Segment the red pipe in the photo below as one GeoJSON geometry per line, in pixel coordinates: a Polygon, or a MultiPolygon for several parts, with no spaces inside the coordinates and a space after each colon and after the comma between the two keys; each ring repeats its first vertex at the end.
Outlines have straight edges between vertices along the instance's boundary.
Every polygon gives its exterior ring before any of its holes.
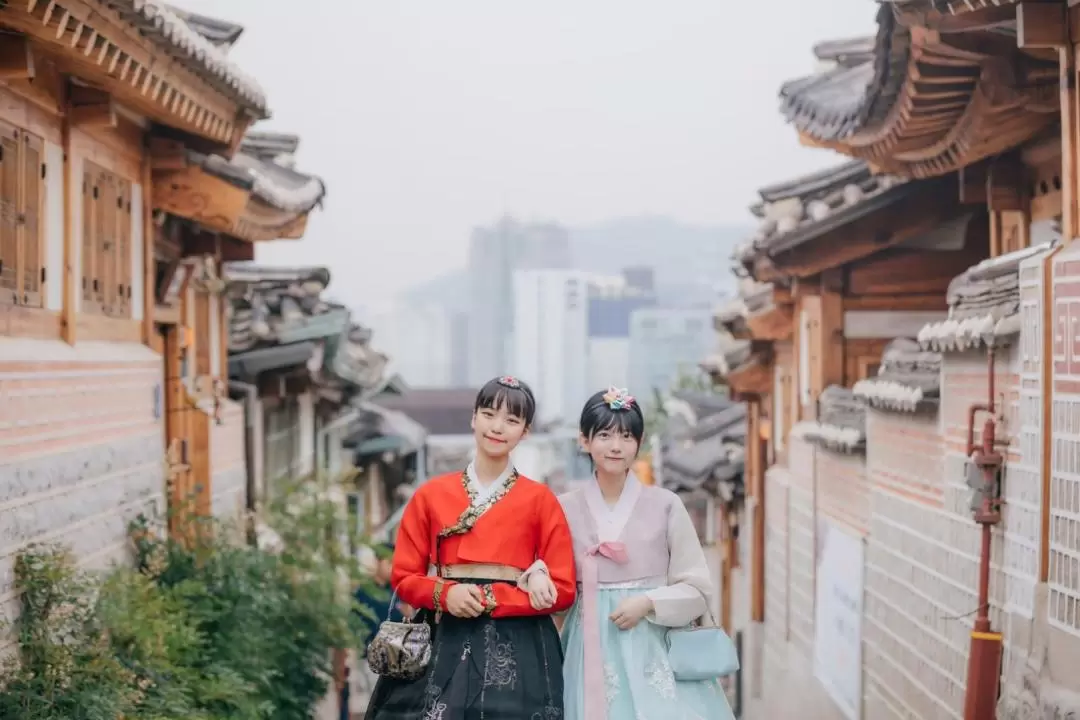
{"type": "MultiPolygon", "coordinates": [[[[1000,521],[999,498],[991,498],[988,491],[984,494],[981,507],[975,512],[974,520],[982,525],[978,591],[978,608],[971,635],[971,639],[964,714],[964,720],[994,720],[999,691],[1002,645],[1001,633],[992,631],[989,613],[989,593],[992,526],[1000,521]]],[[[986,489],[992,488],[1003,461],[1002,456],[995,451],[996,438],[995,409],[995,351],[991,347],[988,351],[988,399],[984,405],[974,405],[969,408],[968,443],[968,455],[984,474],[986,489]],[[974,428],[976,413],[982,409],[990,414],[984,425],[979,449],[974,446],[974,428]]]]}

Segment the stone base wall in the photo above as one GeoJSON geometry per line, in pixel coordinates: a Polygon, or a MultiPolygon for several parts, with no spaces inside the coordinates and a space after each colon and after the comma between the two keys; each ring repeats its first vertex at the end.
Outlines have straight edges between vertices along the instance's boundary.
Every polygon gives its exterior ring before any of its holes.
{"type": "MultiPolygon", "coordinates": [[[[102,567],[126,557],[128,523],[141,513],[164,517],[164,490],[163,359],[143,346],[117,343],[84,343],[73,347],[57,341],[2,339],[0,343],[0,620],[14,618],[19,599],[12,566],[18,553],[31,543],[60,543],[69,546],[84,566],[102,567]]],[[[9,636],[0,638],[0,648],[11,644],[9,636]]]]}
{"type": "Polygon", "coordinates": [[[245,513],[247,498],[247,481],[245,447],[245,419],[242,404],[226,400],[221,413],[222,423],[211,425],[211,498],[213,515],[223,520],[239,522],[245,513]]]}

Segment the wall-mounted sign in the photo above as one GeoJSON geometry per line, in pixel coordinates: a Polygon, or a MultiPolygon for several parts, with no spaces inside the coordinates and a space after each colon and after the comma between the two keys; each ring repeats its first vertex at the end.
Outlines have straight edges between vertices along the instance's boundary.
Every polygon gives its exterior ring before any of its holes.
{"type": "Polygon", "coordinates": [[[814,674],[848,720],[862,720],[862,628],[864,585],[864,547],[862,538],[845,532],[824,518],[818,518],[818,546],[815,615],[814,674]]]}

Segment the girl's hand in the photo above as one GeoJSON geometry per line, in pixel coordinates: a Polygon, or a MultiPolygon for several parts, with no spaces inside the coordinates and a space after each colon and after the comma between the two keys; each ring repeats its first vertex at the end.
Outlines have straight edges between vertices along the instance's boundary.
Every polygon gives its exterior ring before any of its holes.
{"type": "Polygon", "coordinates": [[[554,605],[557,595],[557,591],[547,572],[535,571],[529,577],[527,581],[528,591],[531,605],[534,610],[545,610],[550,608],[554,605]]]}
{"type": "Polygon", "coordinates": [[[480,588],[471,584],[456,584],[447,592],[446,601],[447,610],[455,617],[464,618],[476,618],[484,612],[484,603],[480,588]]]}
{"type": "Polygon", "coordinates": [[[644,618],[655,609],[652,599],[646,595],[642,594],[629,597],[621,601],[609,618],[620,630],[628,630],[633,628],[644,618]]]}

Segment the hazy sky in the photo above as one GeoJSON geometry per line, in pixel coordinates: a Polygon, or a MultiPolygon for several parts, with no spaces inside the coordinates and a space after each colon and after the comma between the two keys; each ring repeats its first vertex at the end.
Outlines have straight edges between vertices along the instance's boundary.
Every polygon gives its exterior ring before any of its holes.
{"type": "Polygon", "coordinates": [[[873,33],[876,4],[868,0],[585,0],[306,0],[175,0],[180,7],[242,23],[247,28],[231,56],[267,90],[274,116],[259,128],[299,133],[302,139],[297,167],[323,176],[330,190],[324,210],[314,212],[305,239],[261,245],[257,257],[262,262],[327,264],[333,272],[332,294],[351,305],[375,305],[417,282],[464,263],[469,230],[506,213],[579,225],[627,215],[664,214],[694,224],[750,224],[747,206],[759,186],[839,161],[830,153],[802,148],[777,111],[777,91],[783,80],[813,71],[812,45],[817,41],[873,33]]]}

